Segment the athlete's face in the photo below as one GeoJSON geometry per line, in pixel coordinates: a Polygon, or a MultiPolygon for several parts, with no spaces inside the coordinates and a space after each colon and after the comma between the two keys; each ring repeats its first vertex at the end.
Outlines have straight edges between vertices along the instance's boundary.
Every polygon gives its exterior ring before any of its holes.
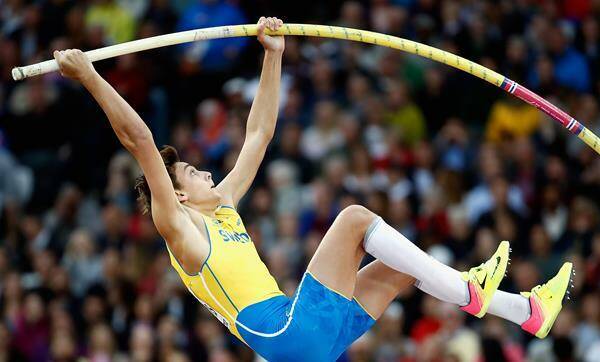
{"type": "Polygon", "coordinates": [[[216,188],[210,172],[197,170],[194,166],[184,162],[179,162],[175,164],[175,173],[180,187],[176,192],[179,201],[190,206],[197,206],[203,208],[207,206],[216,208],[220,202],[221,196],[216,188]]]}

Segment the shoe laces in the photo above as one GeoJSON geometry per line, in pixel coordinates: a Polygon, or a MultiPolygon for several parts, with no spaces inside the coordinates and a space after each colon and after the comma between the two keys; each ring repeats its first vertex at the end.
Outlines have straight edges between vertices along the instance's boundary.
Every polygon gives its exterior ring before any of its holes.
{"type": "Polygon", "coordinates": [[[532,291],[536,294],[541,298],[546,299],[551,299],[552,297],[552,291],[551,291],[549,286],[547,285],[552,281],[548,281],[550,282],[534,287],[532,291]]]}
{"type": "Polygon", "coordinates": [[[473,267],[470,274],[476,279],[478,283],[481,283],[487,273],[486,267],[486,263],[482,263],[482,264],[476,267],[473,267]]]}

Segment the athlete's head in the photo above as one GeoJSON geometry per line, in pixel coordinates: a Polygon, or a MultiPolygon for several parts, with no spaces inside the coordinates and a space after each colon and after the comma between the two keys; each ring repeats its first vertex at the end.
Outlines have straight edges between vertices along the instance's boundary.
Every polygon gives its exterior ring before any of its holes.
{"type": "MultiPolygon", "coordinates": [[[[165,167],[174,187],[177,198],[182,204],[199,209],[215,209],[220,203],[221,196],[215,188],[215,185],[210,172],[197,170],[195,167],[185,162],[181,162],[175,148],[171,146],[164,146],[160,151],[165,167]]],[[[138,199],[145,214],[151,210],[151,195],[149,186],[144,175],[141,175],[136,181],[135,188],[138,194],[138,199]]]]}

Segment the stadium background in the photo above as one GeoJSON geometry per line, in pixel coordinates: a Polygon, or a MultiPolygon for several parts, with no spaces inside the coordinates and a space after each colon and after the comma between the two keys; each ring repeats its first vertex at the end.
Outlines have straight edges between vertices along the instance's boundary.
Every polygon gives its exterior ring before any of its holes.
{"type": "MultiPolygon", "coordinates": [[[[600,1],[482,0],[263,1],[189,0],[47,1],[3,0],[0,9],[0,361],[67,361],[86,358],[92,361],[251,361],[255,358],[189,295],[170,267],[164,244],[148,218],[139,215],[131,182],[140,171],[118,143],[100,109],[82,87],[53,73],[16,84],[10,78],[11,67],[48,59],[53,49],[75,48],[88,49],[154,35],[193,28],[254,22],[262,15],[273,15],[289,22],[343,25],[401,36],[454,52],[495,70],[527,86],[567,111],[596,133],[600,132],[600,1]]],[[[239,208],[266,263],[286,293],[292,293],[307,263],[334,217],[346,204],[361,203],[384,217],[389,223],[438,258],[462,270],[487,258],[502,238],[513,241],[513,261],[502,290],[524,291],[554,275],[563,260],[573,260],[577,271],[572,302],[567,304],[547,340],[534,340],[517,327],[490,316],[478,321],[411,288],[402,293],[372,331],[356,342],[342,358],[346,361],[600,361],[600,241],[599,216],[600,157],[541,113],[480,80],[449,67],[387,49],[341,41],[287,37],[282,80],[281,107],[276,136],[253,188],[239,208]]],[[[243,140],[244,124],[256,86],[262,49],[254,38],[241,38],[169,47],[101,62],[95,66],[140,113],[153,131],[157,144],[173,144],[186,161],[213,172],[218,181],[232,165],[243,140]]]]}

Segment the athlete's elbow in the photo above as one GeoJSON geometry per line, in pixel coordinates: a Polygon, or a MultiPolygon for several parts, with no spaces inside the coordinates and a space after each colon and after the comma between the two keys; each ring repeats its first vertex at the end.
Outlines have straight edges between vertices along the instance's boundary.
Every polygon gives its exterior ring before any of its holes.
{"type": "Polygon", "coordinates": [[[273,138],[274,136],[274,127],[272,128],[264,129],[260,129],[260,131],[258,133],[261,140],[268,144],[273,138]]]}
{"type": "Polygon", "coordinates": [[[266,147],[270,143],[274,136],[274,132],[267,130],[258,129],[247,133],[246,141],[247,140],[252,140],[253,143],[258,144],[264,145],[266,147]]]}
{"type": "Polygon", "coordinates": [[[131,130],[119,137],[121,140],[121,142],[126,149],[133,153],[144,151],[149,146],[154,147],[154,143],[153,136],[148,128],[131,131],[131,130]]]}
{"type": "Polygon", "coordinates": [[[152,134],[150,130],[146,127],[141,127],[141,129],[137,130],[136,131],[132,136],[132,140],[135,145],[141,145],[139,146],[150,144],[154,145],[154,142],[152,134]]]}

